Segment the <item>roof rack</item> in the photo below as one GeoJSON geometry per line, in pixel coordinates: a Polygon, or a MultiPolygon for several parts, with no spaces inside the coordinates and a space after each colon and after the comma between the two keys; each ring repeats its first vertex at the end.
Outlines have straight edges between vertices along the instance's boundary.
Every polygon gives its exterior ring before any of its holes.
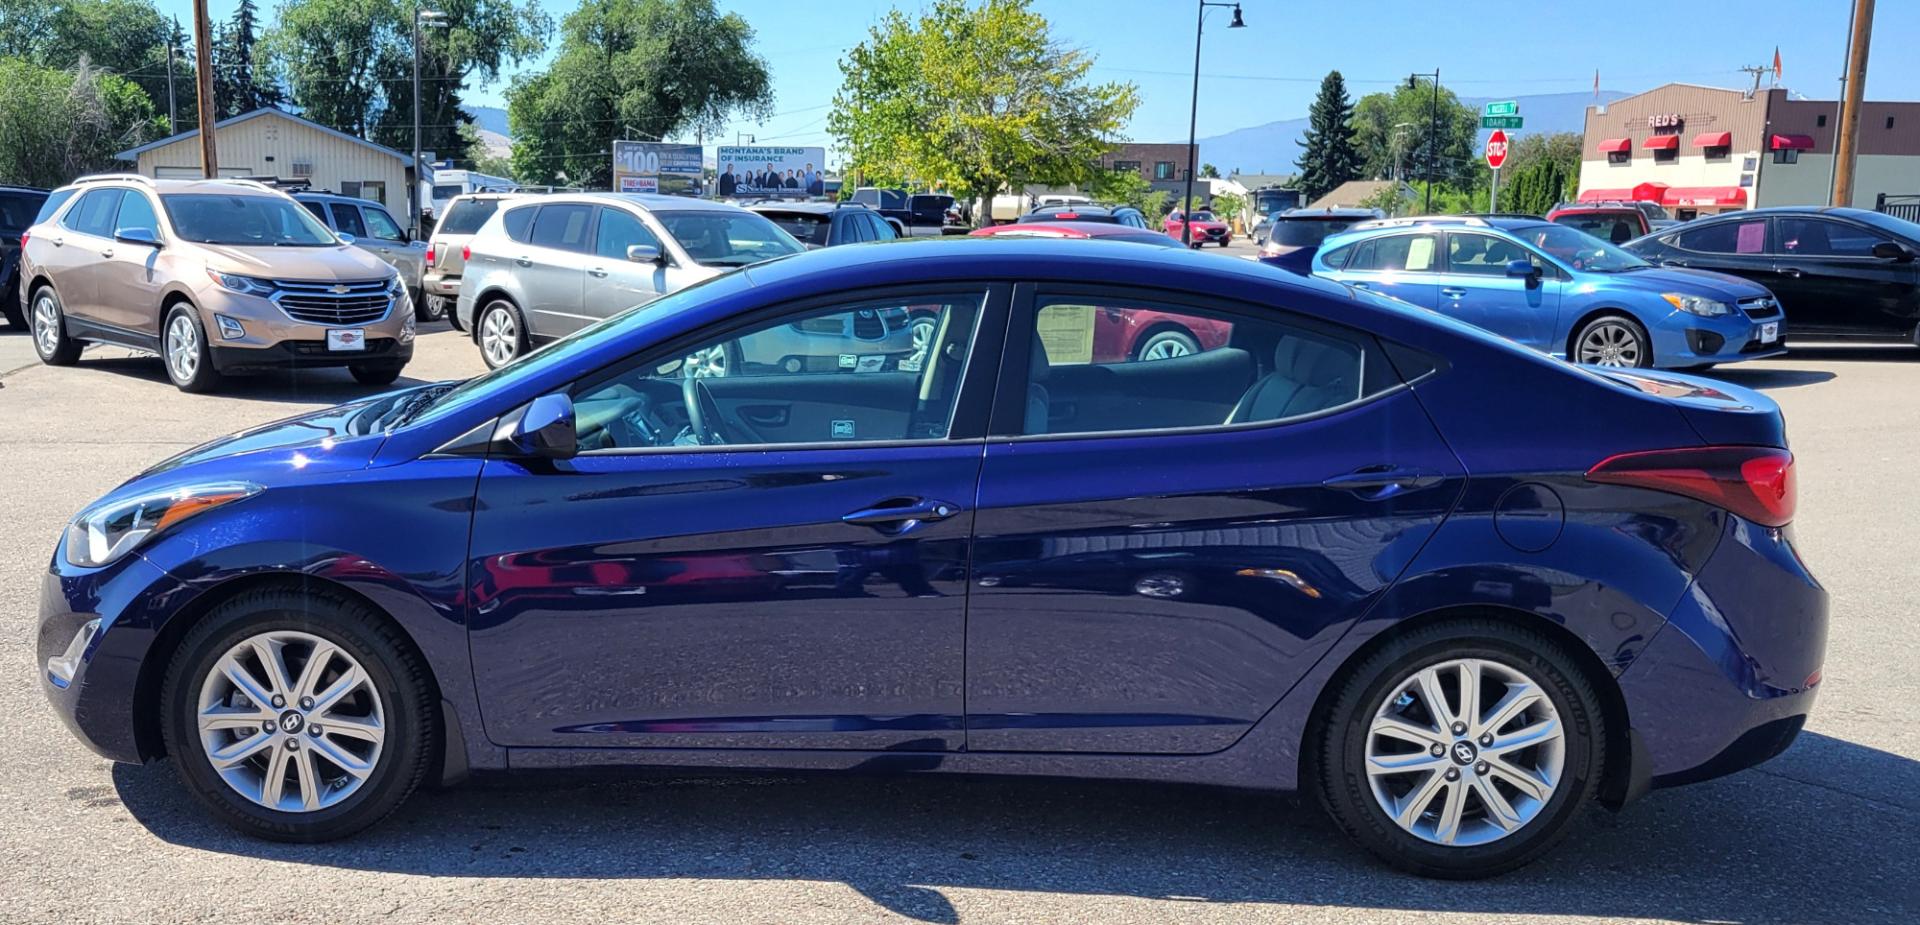
{"type": "Polygon", "coordinates": [[[1431,224],[1449,224],[1485,227],[1488,223],[1480,216],[1460,215],[1438,215],[1436,216],[1416,216],[1380,219],[1362,223],[1358,227],[1372,228],[1403,227],[1431,224]]]}
{"type": "Polygon", "coordinates": [[[150,187],[154,185],[153,178],[133,173],[120,173],[116,174],[98,174],[79,177],[71,182],[77,184],[100,182],[136,182],[150,187]]]}

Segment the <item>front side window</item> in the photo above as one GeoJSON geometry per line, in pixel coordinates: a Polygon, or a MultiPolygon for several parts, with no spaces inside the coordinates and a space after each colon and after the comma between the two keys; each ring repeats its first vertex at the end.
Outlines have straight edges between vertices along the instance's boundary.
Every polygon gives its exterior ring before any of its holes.
{"type": "Polygon", "coordinates": [[[602,450],[729,445],[822,444],[945,440],[956,404],[962,374],[985,295],[978,291],[864,300],[797,311],[648,360],[576,388],[574,398],[581,449],[602,450]]]}
{"type": "Polygon", "coordinates": [[[379,240],[394,242],[404,242],[406,237],[392,217],[383,209],[368,207],[363,210],[366,223],[372,237],[379,240]]]}
{"type": "Polygon", "coordinates": [[[338,244],[326,227],[294,201],[280,196],[209,193],[165,194],[160,198],[174,232],[182,239],[196,243],[239,246],[323,247],[338,244]]]}
{"type": "Polygon", "coordinates": [[[1763,217],[1743,220],[1710,223],[1681,231],[1675,238],[1677,245],[1684,249],[1703,253],[1757,255],[1764,253],[1766,242],[1766,221],[1763,217]]]}
{"type": "Polygon", "coordinates": [[[1874,245],[1893,239],[1877,232],[1859,226],[1824,219],[1783,216],[1777,220],[1780,241],[1779,252],[1784,255],[1800,256],[1871,257],[1874,245]]]}
{"type": "Polygon", "coordinates": [[[533,224],[531,241],[532,245],[562,250],[587,251],[587,238],[592,216],[592,207],[584,204],[555,204],[541,207],[533,224]]]}
{"type": "Polygon", "coordinates": [[[1199,306],[1077,296],[1041,297],[1035,317],[1021,434],[1030,435],[1085,434],[1208,427],[1276,421],[1318,414],[1378,392],[1396,381],[1368,337],[1269,314],[1250,316],[1199,306]]]}
{"type": "Polygon", "coordinates": [[[796,240],[762,216],[755,213],[742,211],[655,211],[654,216],[694,262],[707,266],[738,267],[805,250],[796,240]]]}
{"type": "Polygon", "coordinates": [[[1514,235],[1527,244],[1562,262],[1574,270],[1605,273],[1631,271],[1645,268],[1650,265],[1638,256],[1576,229],[1558,224],[1541,224],[1514,231],[1514,235]]]}
{"type": "Polygon", "coordinates": [[[1448,268],[1451,273],[1460,274],[1505,277],[1509,263],[1518,260],[1540,265],[1537,257],[1525,248],[1511,241],[1491,235],[1455,232],[1448,235],[1448,268]]]}
{"type": "Polygon", "coordinates": [[[892,225],[886,222],[876,215],[868,215],[863,217],[870,230],[872,240],[879,241],[895,240],[898,236],[892,225]]]}
{"type": "Polygon", "coordinates": [[[358,237],[368,237],[367,227],[362,218],[359,207],[352,204],[335,202],[328,205],[334,220],[334,226],[338,231],[358,237]]]}
{"type": "Polygon", "coordinates": [[[660,245],[659,238],[640,220],[622,209],[602,208],[596,234],[595,254],[613,260],[626,260],[628,247],[635,245],[649,246],[658,249],[660,245]]]}
{"type": "Polygon", "coordinates": [[[146,231],[157,240],[159,234],[157,217],[151,204],[145,195],[128,189],[123,196],[113,231],[116,236],[125,230],[136,229],[146,231]]]}
{"type": "Polygon", "coordinates": [[[1408,234],[1376,238],[1362,243],[1356,250],[1346,269],[1352,271],[1393,272],[1433,272],[1437,271],[1438,236],[1433,234],[1408,234]]]}
{"type": "Polygon", "coordinates": [[[63,220],[63,225],[73,231],[103,237],[111,236],[113,223],[120,204],[123,190],[116,188],[91,190],[87,192],[63,220]]]}

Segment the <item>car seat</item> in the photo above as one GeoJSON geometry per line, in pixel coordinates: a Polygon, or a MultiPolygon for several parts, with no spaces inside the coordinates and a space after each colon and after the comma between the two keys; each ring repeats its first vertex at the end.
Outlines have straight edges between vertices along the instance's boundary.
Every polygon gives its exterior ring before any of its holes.
{"type": "Polygon", "coordinates": [[[1359,397],[1362,367],[1361,351],[1352,343],[1296,330],[1283,335],[1275,345],[1273,370],[1256,381],[1241,398],[1226,421],[1230,424],[1274,420],[1302,416],[1342,405],[1359,397]]]}
{"type": "Polygon", "coordinates": [[[1043,383],[1050,373],[1051,366],[1046,350],[1038,334],[1032,337],[1029,360],[1029,372],[1023,433],[1029,435],[1049,433],[1050,394],[1043,383]]]}
{"type": "Polygon", "coordinates": [[[1631,227],[1625,221],[1614,221],[1609,237],[1610,243],[1621,244],[1631,240],[1633,236],[1631,227]]]}

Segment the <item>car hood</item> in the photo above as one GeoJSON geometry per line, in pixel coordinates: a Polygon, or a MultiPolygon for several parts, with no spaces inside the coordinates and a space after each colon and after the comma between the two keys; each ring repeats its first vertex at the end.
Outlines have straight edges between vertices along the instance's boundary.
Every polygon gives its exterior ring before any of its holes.
{"type": "Polygon", "coordinates": [[[428,390],[444,388],[445,384],[410,387],[275,421],[217,438],[158,463],[129,482],[153,486],[219,479],[245,478],[268,486],[272,480],[297,472],[307,474],[364,468],[386,438],[388,425],[409,399],[428,390]]]}
{"type": "Polygon", "coordinates": [[[363,248],[341,244],[321,247],[252,247],[221,245],[199,245],[209,268],[223,272],[253,277],[322,282],[347,282],[383,279],[394,272],[383,260],[363,248]]]}
{"type": "Polygon", "coordinates": [[[1657,293],[1674,292],[1701,296],[1731,303],[1743,299],[1770,295],[1769,291],[1760,285],[1736,276],[1706,270],[1655,267],[1629,272],[1602,274],[1608,285],[1639,289],[1657,293]]]}

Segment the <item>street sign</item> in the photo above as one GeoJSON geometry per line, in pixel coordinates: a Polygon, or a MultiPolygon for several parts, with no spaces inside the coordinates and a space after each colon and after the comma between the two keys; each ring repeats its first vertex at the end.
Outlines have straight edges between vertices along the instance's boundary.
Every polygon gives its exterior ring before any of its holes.
{"type": "Polygon", "coordinates": [[[1516,115],[1483,115],[1480,120],[1480,127],[1484,129],[1519,129],[1523,127],[1523,117],[1516,115]]]}
{"type": "Polygon", "coordinates": [[[1510,101],[1488,102],[1484,108],[1484,115],[1490,116],[1513,115],[1518,115],[1517,101],[1510,101]]]}
{"type": "Polygon", "coordinates": [[[1485,157],[1487,163],[1490,168],[1497,170],[1502,166],[1507,157],[1508,151],[1508,137],[1503,130],[1495,129],[1490,136],[1486,146],[1485,157]]]}

